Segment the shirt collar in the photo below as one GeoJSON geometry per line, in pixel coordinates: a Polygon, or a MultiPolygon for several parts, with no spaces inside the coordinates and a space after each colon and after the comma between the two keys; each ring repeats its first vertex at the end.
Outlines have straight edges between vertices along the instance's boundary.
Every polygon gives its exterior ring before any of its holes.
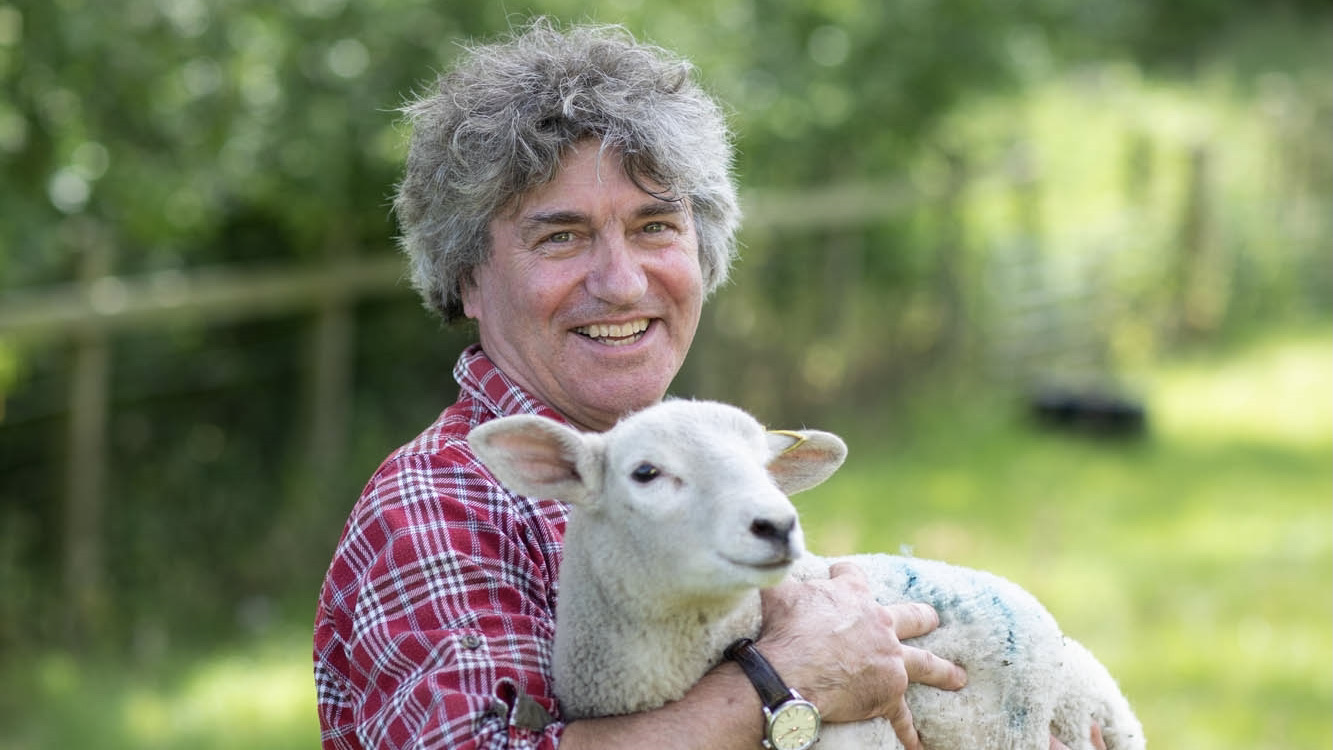
{"type": "Polygon", "coordinates": [[[528,392],[512,380],[490,360],[479,344],[473,344],[463,351],[454,367],[454,376],[462,391],[479,401],[487,410],[498,416],[508,416],[518,414],[533,414],[550,418],[567,425],[567,420],[555,410],[528,392]]]}

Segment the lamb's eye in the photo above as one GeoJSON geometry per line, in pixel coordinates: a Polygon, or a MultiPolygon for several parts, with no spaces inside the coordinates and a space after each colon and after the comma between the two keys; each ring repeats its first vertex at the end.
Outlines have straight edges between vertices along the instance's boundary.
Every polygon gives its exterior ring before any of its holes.
{"type": "Polygon", "coordinates": [[[632,479],[639,483],[647,483],[659,476],[660,470],[651,464],[647,463],[640,463],[631,473],[632,479]]]}

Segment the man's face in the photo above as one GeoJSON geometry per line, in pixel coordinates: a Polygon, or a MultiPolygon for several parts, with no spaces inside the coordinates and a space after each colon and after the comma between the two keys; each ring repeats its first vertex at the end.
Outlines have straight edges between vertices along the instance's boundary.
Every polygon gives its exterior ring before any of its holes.
{"type": "Polygon", "coordinates": [[[478,321],[482,346],[490,358],[510,377],[583,429],[606,430],[622,415],[660,400],[683,362],[699,321],[703,295],[697,236],[685,202],[668,201],[646,193],[628,178],[615,151],[600,153],[597,141],[585,141],[567,155],[555,179],[524,196],[516,207],[494,219],[490,226],[492,252],[462,291],[465,315],[478,321]]]}

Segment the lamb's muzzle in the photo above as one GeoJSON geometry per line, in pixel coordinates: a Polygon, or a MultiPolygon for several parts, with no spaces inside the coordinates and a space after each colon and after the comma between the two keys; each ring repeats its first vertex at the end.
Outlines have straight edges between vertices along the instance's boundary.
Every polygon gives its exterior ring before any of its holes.
{"type": "Polygon", "coordinates": [[[795,515],[778,520],[774,520],[767,518],[757,518],[750,525],[750,532],[757,538],[769,544],[772,548],[775,562],[780,563],[790,562],[793,558],[791,547],[792,533],[796,526],[796,520],[795,515]]]}

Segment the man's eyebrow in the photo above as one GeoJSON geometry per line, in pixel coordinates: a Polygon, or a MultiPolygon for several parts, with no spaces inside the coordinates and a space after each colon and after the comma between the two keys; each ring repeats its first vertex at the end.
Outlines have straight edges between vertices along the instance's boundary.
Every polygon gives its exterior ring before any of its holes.
{"type": "Polygon", "coordinates": [[[570,210],[552,210],[548,211],[537,211],[523,216],[519,223],[522,229],[538,229],[553,225],[570,225],[584,223],[588,220],[587,215],[581,212],[570,210]]]}
{"type": "MultiPolygon", "coordinates": [[[[578,225],[589,222],[588,215],[580,211],[560,209],[535,211],[522,217],[519,223],[523,230],[535,230],[550,226],[578,225]]],[[[686,213],[685,202],[659,199],[645,202],[634,211],[635,218],[648,218],[686,213]]]]}
{"type": "Polygon", "coordinates": [[[648,218],[660,216],[665,216],[686,213],[686,204],[680,200],[673,200],[659,199],[642,205],[636,212],[636,216],[640,218],[648,218]]]}

